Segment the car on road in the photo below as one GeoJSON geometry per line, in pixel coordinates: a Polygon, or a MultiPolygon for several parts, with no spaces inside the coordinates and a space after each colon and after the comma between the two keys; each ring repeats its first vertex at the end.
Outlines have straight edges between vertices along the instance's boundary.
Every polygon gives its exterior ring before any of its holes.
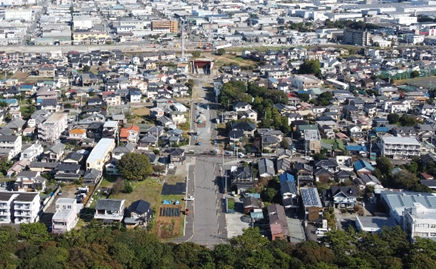
{"type": "Polygon", "coordinates": [[[225,151],[224,155],[225,154],[227,156],[233,156],[234,152],[233,154],[233,151],[225,151]]]}
{"type": "Polygon", "coordinates": [[[185,215],[189,215],[190,212],[188,208],[186,208],[185,211],[185,215]]]}
{"type": "Polygon", "coordinates": [[[201,142],[199,141],[195,144],[201,146],[201,142]]]}
{"type": "Polygon", "coordinates": [[[240,158],[244,158],[246,155],[244,153],[240,152],[238,154],[239,159],[240,158]]]}
{"type": "Polygon", "coordinates": [[[191,194],[189,197],[188,195],[185,199],[185,201],[194,201],[195,199],[191,194]]]}

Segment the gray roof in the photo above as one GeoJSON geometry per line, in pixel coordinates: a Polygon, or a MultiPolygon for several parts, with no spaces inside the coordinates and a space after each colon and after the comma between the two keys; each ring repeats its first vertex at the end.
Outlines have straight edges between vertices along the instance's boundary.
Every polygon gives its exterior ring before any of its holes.
{"type": "Polygon", "coordinates": [[[0,142],[13,142],[17,140],[18,138],[18,136],[12,135],[1,135],[0,138],[0,142]]]}
{"type": "Polygon", "coordinates": [[[100,199],[99,201],[98,199],[96,206],[96,210],[101,210],[116,211],[120,210],[122,204],[124,200],[116,199],[100,199]]]}
{"type": "Polygon", "coordinates": [[[15,201],[26,202],[34,201],[32,200],[34,199],[36,195],[40,195],[37,193],[20,193],[15,199],[15,201]]]}
{"type": "Polygon", "coordinates": [[[61,143],[57,143],[53,145],[50,149],[50,151],[51,151],[57,154],[61,153],[64,149],[65,151],[65,145],[61,143]]]}
{"type": "Polygon", "coordinates": [[[403,192],[384,191],[380,193],[384,199],[388,207],[394,211],[396,211],[399,216],[401,216],[405,208],[410,208],[414,206],[414,203],[419,203],[423,206],[429,209],[436,209],[436,196],[430,193],[416,192],[403,191],[403,192]]]}
{"type": "Polygon", "coordinates": [[[266,173],[272,175],[276,174],[275,173],[274,165],[273,161],[270,160],[265,158],[263,158],[259,160],[258,165],[258,170],[260,175],[266,173]]]}

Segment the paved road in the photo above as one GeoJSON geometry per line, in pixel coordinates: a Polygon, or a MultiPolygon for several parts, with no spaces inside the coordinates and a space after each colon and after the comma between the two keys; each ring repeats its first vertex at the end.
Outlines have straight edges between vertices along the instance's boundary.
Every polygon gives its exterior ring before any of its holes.
{"type": "Polygon", "coordinates": [[[226,242],[225,229],[225,224],[219,216],[222,215],[221,201],[217,199],[218,188],[215,182],[219,167],[216,158],[200,158],[196,160],[194,179],[195,184],[194,189],[194,194],[195,198],[194,205],[194,235],[190,241],[209,247],[211,247],[217,244],[226,242]]]}

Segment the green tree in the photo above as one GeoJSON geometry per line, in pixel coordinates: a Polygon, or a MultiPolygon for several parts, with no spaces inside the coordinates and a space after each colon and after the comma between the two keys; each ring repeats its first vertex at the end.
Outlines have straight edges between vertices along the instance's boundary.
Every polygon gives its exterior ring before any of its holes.
{"type": "Polygon", "coordinates": [[[302,64],[300,65],[299,69],[299,73],[302,74],[312,74],[318,77],[319,78],[322,76],[321,71],[320,64],[319,60],[307,60],[302,64]]]}
{"type": "Polygon", "coordinates": [[[416,118],[414,116],[406,114],[403,114],[399,119],[400,124],[403,126],[416,126],[418,122],[416,118]]]}
{"type": "Polygon", "coordinates": [[[387,120],[388,120],[390,124],[394,124],[398,122],[399,122],[400,116],[398,114],[390,113],[389,115],[388,113],[387,120]]]}
{"type": "Polygon", "coordinates": [[[378,168],[384,177],[386,177],[390,176],[393,168],[393,166],[389,158],[385,157],[378,157],[376,161],[377,168],[378,168]]]}
{"type": "Polygon", "coordinates": [[[36,223],[24,224],[20,224],[20,227],[18,235],[19,239],[28,241],[32,244],[38,245],[47,241],[50,239],[50,236],[45,225],[42,223],[38,222],[36,223]]]}
{"type": "Polygon", "coordinates": [[[153,170],[152,166],[148,157],[148,156],[142,154],[136,153],[128,153],[123,155],[121,159],[118,164],[120,173],[125,179],[130,180],[144,180],[152,174],[153,170]]]}
{"type": "Polygon", "coordinates": [[[3,157],[1,158],[0,159],[0,172],[4,175],[8,174],[7,173],[7,172],[11,166],[12,165],[11,162],[8,161],[7,158],[3,157]]]}
{"type": "Polygon", "coordinates": [[[90,71],[90,66],[86,65],[84,66],[83,67],[83,72],[85,72],[85,73],[90,71]]]}
{"type": "Polygon", "coordinates": [[[304,102],[308,102],[310,99],[310,95],[307,93],[299,93],[297,96],[304,102]]]}
{"type": "Polygon", "coordinates": [[[124,184],[124,188],[123,192],[125,193],[129,193],[133,192],[133,188],[132,184],[128,181],[125,181],[124,184]]]}
{"type": "Polygon", "coordinates": [[[217,55],[222,56],[220,55],[224,55],[226,53],[225,49],[221,48],[217,50],[217,55]]]}
{"type": "Polygon", "coordinates": [[[195,58],[199,58],[201,56],[201,52],[199,51],[194,51],[193,53],[192,51],[192,56],[195,58]]]}
{"type": "Polygon", "coordinates": [[[415,70],[413,71],[412,71],[410,75],[412,77],[410,78],[415,78],[420,76],[420,72],[416,70],[415,70]]]}

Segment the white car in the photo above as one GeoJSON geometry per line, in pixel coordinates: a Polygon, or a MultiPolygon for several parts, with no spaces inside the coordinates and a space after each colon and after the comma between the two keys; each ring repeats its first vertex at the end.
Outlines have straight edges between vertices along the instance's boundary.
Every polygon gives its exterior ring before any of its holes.
{"type": "Polygon", "coordinates": [[[196,199],[191,195],[189,196],[188,196],[184,199],[187,201],[193,201],[196,199]]]}

